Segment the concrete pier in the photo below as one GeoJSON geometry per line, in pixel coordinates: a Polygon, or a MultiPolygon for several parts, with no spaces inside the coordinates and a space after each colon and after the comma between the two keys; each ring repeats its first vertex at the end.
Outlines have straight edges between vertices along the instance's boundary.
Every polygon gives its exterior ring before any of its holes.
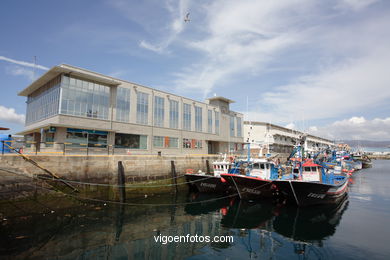
{"type": "MultiPolygon", "coordinates": [[[[218,160],[218,156],[212,155],[161,156],[147,155],[125,155],[103,156],[66,156],[56,155],[52,156],[44,155],[29,155],[30,158],[62,179],[71,180],[70,184],[77,187],[80,191],[80,196],[89,197],[98,197],[117,200],[119,195],[118,186],[118,161],[122,161],[124,172],[124,182],[126,186],[126,196],[130,197],[170,192],[187,189],[187,185],[181,184],[186,181],[181,177],[186,171],[186,169],[191,169],[195,172],[199,170],[207,171],[206,161],[218,160]],[[175,170],[177,174],[177,179],[172,179],[172,162],[174,162],[175,170]],[[137,186],[134,189],[131,185],[137,186]]],[[[1,199],[14,198],[18,194],[25,194],[34,190],[28,182],[33,180],[37,182],[36,176],[43,176],[49,179],[47,180],[48,184],[57,183],[40,169],[16,155],[5,155],[0,158],[0,169],[7,170],[0,174],[0,189],[1,199]]],[[[39,180],[40,185],[44,180],[39,180]]]]}

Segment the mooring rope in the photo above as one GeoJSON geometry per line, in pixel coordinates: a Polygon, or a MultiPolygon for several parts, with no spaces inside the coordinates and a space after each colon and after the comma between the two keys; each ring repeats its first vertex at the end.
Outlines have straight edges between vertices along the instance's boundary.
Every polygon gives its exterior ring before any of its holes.
{"type": "MultiPolygon", "coordinates": [[[[54,190],[36,185],[35,183],[31,185],[27,183],[23,183],[26,185],[47,190],[51,192],[59,192],[67,196],[80,200],[87,200],[97,202],[105,203],[109,203],[118,205],[139,206],[176,206],[189,205],[202,203],[206,203],[220,200],[235,197],[239,194],[237,193],[231,194],[226,196],[209,199],[198,201],[179,203],[135,203],[123,202],[107,200],[102,199],[90,198],[78,196],[71,194],[69,194],[59,190],[54,190]]],[[[268,183],[256,187],[252,189],[257,189],[262,187],[266,185],[268,185],[268,183]]],[[[16,174],[18,174],[11,171],[10,171],[10,173],[16,174]]],[[[249,191],[245,191],[240,194],[246,193],[249,191]]]]}

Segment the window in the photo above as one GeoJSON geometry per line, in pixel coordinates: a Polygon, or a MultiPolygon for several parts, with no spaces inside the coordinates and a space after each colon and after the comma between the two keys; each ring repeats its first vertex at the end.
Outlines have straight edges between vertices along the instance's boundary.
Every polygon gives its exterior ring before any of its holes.
{"type": "Polygon", "coordinates": [[[153,146],[156,147],[164,147],[164,137],[162,136],[154,136],[153,139],[153,146]]]}
{"type": "Polygon", "coordinates": [[[311,168],[309,167],[304,167],[304,171],[309,172],[311,171],[311,168]]]}
{"type": "Polygon", "coordinates": [[[178,138],[176,138],[170,137],[169,139],[169,143],[168,147],[171,148],[178,148],[179,144],[178,146],[178,138]]]}
{"type": "Polygon", "coordinates": [[[237,137],[242,137],[242,131],[241,118],[239,117],[236,118],[237,122],[237,137]]]}
{"type": "Polygon", "coordinates": [[[212,110],[208,110],[208,133],[212,133],[212,110]]]}
{"type": "Polygon", "coordinates": [[[191,105],[189,104],[185,104],[184,102],[183,107],[183,129],[186,130],[191,130],[191,105]]]}
{"type": "Polygon", "coordinates": [[[61,85],[61,109],[60,107],[61,114],[73,115],[77,116],[88,117],[103,119],[109,119],[109,105],[110,91],[109,87],[101,84],[79,79],[63,75],[61,85]]]}
{"type": "Polygon", "coordinates": [[[234,121],[234,117],[232,116],[230,116],[230,136],[233,137],[234,137],[235,132],[234,121]]]}
{"type": "Polygon", "coordinates": [[[197,106],[195,106],[195,130],[199,132],[202,132],[202,108],[197,106]]]}
{"type": "Polygon", "coordinates": [[[219,112],[215,111],[215,134],[219,134],[219,112]]]}
{"type": "Polygon", "coordinates": [[[191,140],[189,139],[183,138],[183,148],[191,148],[191,140]]]}
{"type": "Polygon", "coordinates": [[[130,120],[130,89],[121,87],[117,87],[116,107],[116,120],[118,121],[125,122],[129,122],[130,120]]]}
{"type": "Polygon", "coordinates": [[[201,149],[203,144],[203,141],[201,140],[191,139],[183,138],[183,148],[184,148],[201,149]]]}
{"type": "Polygon", "coordinates": [[[80,147],[81,146],[85,147],[86,146],[93,147],[97,146],[102,147],[107,147],[107,140],[108,132],[104,131],[91,130],[83,129],[67,128],[67,130],[65,142],[67,143],[71,143],[72,146],[80,147]]]}
{"type": "Polygon", "coordinates": [[[50,81],[40,88],[32,93],[33,94],[28,95],[27,102],[26,121],[26,125],[51,117],[58,114],[59,110],[60,92],[60,83],[61,77],[59,76],[50,81]]]}
{"type": "Polygon", "coordinates": [[[311,171],[314,172],[318,171],[317,170],[317,167],[311,167],[311,171]]]}
{"type": "Polygon", "coordinates": [[[179,105],[178,101],[172,100],[170,100],[170,128],[178,129],[179,111],[179,105]]]}
{"type": "Polygon", "coordinates": [[[164,98],[156,96],[155,95],[154,102],[154,126],[163,127],[164,125],[164,98]]]}
{"type": "Polygon", "coordinates": [[[265,165],[264,164],[260,164],[260,169],[264,169],[263,170],[265,169],[265,165]]]}
{"type": "Polygon", "coordinates": [[[136,149],[147,149],[147,137],[146,135],[142,135],[124,134],[119,133],[115,134],[115,148],[119,148],[136,149]]]}
{"type": "Polygon", "coordinates": [[[146,93],[140,92],[138,90],[137,95],[137,121],[135,121],[139,124],[148,124],[148,96],[150,96],[146,93]]]}

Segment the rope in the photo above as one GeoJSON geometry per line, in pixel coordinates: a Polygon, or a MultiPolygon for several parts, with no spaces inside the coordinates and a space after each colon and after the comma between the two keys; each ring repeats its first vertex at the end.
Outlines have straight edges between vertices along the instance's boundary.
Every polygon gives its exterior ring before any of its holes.
{"type": "MultiPolygon", "coordinates": [[[[38,178],[51,180],[58,181],[63,181],[76,184],[88,185],[97,186],[119,187],[132,188],[145,188],[162,187],[166,187],[182,185],[193,183],[206,180],[209,179],[214,178],[214,176],[192,181],[177,183],[178,184],[173,184],[153,185],[123,185],[113,184],[97,183],[83,182],[79,181],[75,181],[63,179],[53,179],[49,177],[42,176],[38,176],[38,178]]],[[[186,175],[182,175],[178,177],[182,177],[186,175]]],[[[169,179],[163,179],[166,180],[171,180],[169,179]]]]}
{"type": "MultiPolygon", "coordinates": [[[[26,183],[26,186],[27,185],[47,190],[51,192],[59,192],[67,196],[80,200],[85,200],[97,202],[108,203],[119,205],[138,206],[170,206],[189,205],[203,203],[211,202],[220,200],[237,196],[239,194],[237,193],[236,193],[229,195],[212,199],[203,200],[199,201],[192,202],[178,203],[164,203],[160,204],[152,203],[147,203],[143,204],[139,203],[131,203],[115,201],[106,200],[93,198],[80,197],[75,195],[66,193],[61,191],[56,191],[43,187],[38,186],[34,184],[32,185],[26,183]]],[[[256,189],[266,185],[260,185],[260,186],[253,188],[256,189]]],[[[16,174],[16,173],[9,171],[12,173],[16,174]]],[[[246,193],[248,192],[244,192],[242,193],[246,193]]]]}

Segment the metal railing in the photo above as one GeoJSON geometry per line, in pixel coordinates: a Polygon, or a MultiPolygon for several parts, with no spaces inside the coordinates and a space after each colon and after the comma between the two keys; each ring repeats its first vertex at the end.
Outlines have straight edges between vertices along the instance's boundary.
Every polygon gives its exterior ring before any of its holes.
{"type": "MultiPolygon", "coordinates": [[[[172,152],[168,151],[162,151],[155,148],[153,153],[148,152],[146,149],[136,149],[119,147],[115,147],[115,145],[101,144],[62,142],[64,143],[54,142],[44,142],[26,141],[10,140],[0,141],[6,143],[1,150],[2,155],[7,154],[18,153],[11,149],[7,149],[7,144],[23,154],[32,155],[78,155],[82,156],[103,155],[149,155],[160,156],[165,155],[169,156],[178,155],[178,149],[172,149],[172,152]]],[[[215,156],[221,154],[209,154],[193,153],[191,154],[185,153],[185,155],[191,156],[215,156]]],[[[228,156],[235,155],[229,153],[228,156]]]]}

